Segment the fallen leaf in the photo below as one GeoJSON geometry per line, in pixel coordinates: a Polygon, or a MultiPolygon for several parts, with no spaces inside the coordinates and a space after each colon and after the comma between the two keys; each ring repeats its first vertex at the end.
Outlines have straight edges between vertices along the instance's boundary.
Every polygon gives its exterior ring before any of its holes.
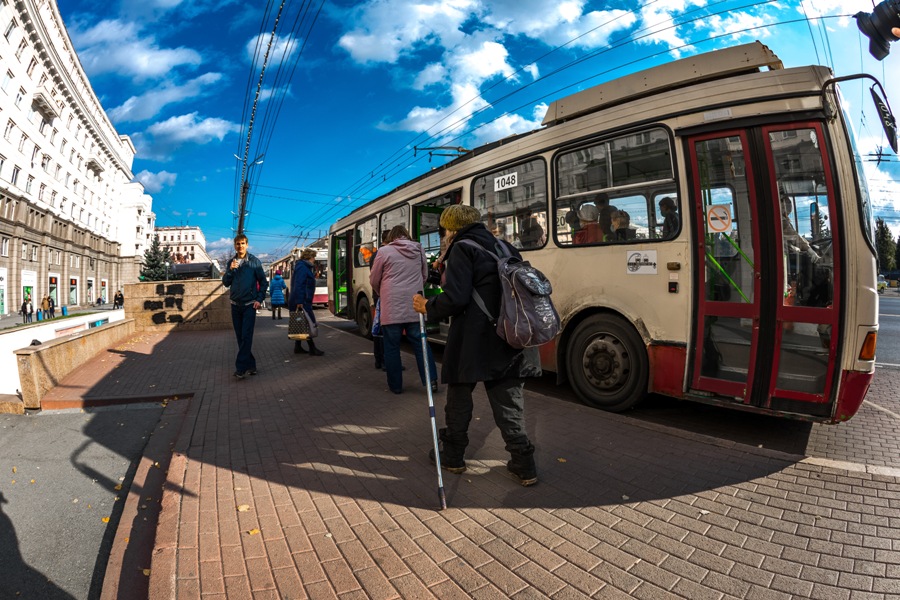
{"type": "Polygon", "coordinates": [[[248,504],[242,504],[237,507],[238,512],[244,512],[249,511],[250,507],[248,504]]]}
{"type": "Polygon", "coordinates": [[[12,468],[12,473],[15,474],[17,473],[17,469],[14,465],[12,468]]]}
{"type": "Polygon", "coordinates": [[[702,509],[698,512],[700,512],[700,515],[706,515],[710,514],[710,511],[702,509]]]}
{"type": "Polygon", "coordinates": [[[331,538],[333,537],[331,533],[326,533],[325,536],[327,538],[331,538]]]}
{"type": "Polygon", "coordinates": [[[625,495],[622,495],[622,499],[626,501],[628,501],[630,499],[629,496],[625,495]]]}
{"type": "Polygon", "coordinates": [[[557,458],[557,461],[561,463],[566,463],[567,461],[567,459],[563,458],[559,457],[561,458],[557,458]]]}
{"type": "Polygon", "coordinates": [[[143,571],[142,571],[144,575],[149,577],[151,573],[151,569],[143,569],[143,571]]]}
{"type": "Polygon", "coordinates": [[[247,533],[250,535],[255,535],[260,533],[260,530],[257,528],[256,528],[249,530],[247,533]]]}
{"type": "Polygon", "coordinates": [[[110,517],[104,517],[100,520],[104,523],[108,523],[110,521],[110,517]]]}
{"type": "Polygon", "coordinates": [[[36,482],[35,479],[31,479],[30,482],[30,484],[34,484],[36,482]]]}
{"type": "Polygon", "coordinates": [[[16,480],[14,479],[10,481],[12,482],[10,483],[15,484],[16,482],[16,480]]]}
{"type": "Polygon", "coordinates": [[[129,541],[129,537],[125,537],[124,539],[125,543],[128,543],[129,541]]]}
{"type": "Polygon", "coordinates": [[[122,489],[123,485],[121,484],[117,484],[114,488],[115,491],[118,491],[122,489]]]}

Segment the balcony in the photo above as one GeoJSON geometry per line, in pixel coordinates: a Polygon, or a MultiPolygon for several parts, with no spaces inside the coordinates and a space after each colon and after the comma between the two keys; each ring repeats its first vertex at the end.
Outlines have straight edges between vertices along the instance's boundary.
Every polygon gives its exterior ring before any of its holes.
{"type": "Polygon", "coordinates": [[[99,176],[105,169],[98,159],[98,158],[92,155],[87,158],[86,167],[97,175],[99,176]]]}
{"type": "Polygon", "coordinates": [[[34,92],[33,103],[38,110],[49,122],[60,115],[60,111],[59,107],[55,102],[46,86],[41,86],[34,92]]]}

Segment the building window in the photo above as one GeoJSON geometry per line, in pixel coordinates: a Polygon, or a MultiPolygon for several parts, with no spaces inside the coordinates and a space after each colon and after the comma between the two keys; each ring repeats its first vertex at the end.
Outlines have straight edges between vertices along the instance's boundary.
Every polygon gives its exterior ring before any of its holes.
{"type": "Polygon", "coordinates": [[[10,179],[10,181],[13,185],[17,185],[17,180],[19,176],[20,172],[20,167],[16,166],[13,167],[12,175],[10,179]]]}
{"type": "Polygon", "coordinates": [[[27,135],[23,133],[21,136],[20,141],[18,147],[19,152],[25,153],[24,152],[25,143],[26,143],[28,139],[27,135]]]}
{"type": "Polygon", "coordinates": [[[15,55],[17,59],[21,60],[21,56],[26,48],[27,47],[27,43],[25,39],[22,39],[16,51],[15,55]]]}
{"type": "Polygon", "coordinates": [[[32,246],[31,251],[31,260],[36,263],[37,259],[38,247],[36,246],[32,246]]]}
{"type": "Polygon", "coordinates": [[[55,140],[58,133],[58,130],[54,128],[51,133],[50,137],[50,141],[51,145],[55,143],[55,140]]]}
{"type": "Polygon", "coordinates": [[[5,30],[4,35],[5,39],[9,42],[11,41],[10,38],[17,25],[16,19],[11,19],[5,30]]]}
{"type": "Polygon", "coordinates": [[[2,82],[0,85],[0,89],[6,92],[9,84],[14,77],[12,71],[7,71],[4,76],[2,82]]]}
{"type": "Polygon", "coordinates": [[[6,158],[4,156],[0,155],[0,177],[2,177],[2,171],[5,164],[5,162],[6,158]]]}
{"type": "Polygon", "coordinates": [[[51,192],[51,196],[50,203],[51,207],[55,207],[57,195],[57,191],[53,191],[51,192]]]}
{"type": "Polygon", "coordinates": [[[23,260],[27,260],[28,248],[28,244],[25,242],[22,243],[21,252],[21,259],[23,260]]]}
{"type": "Polygon", "coordinates": [[[9,256],[9,251],[10,239],[4,236],[0,242],[0,255],[7,257],[9,256]]]}
{"type": "Polygon", "coordinates": [[[49,167],[50,161],[50,156],[46,154],[45,153],[42,157],[41,163],[41,167],[43,171],[47,172],[49,167]]]}
{"type": "Polygon", "coordinates": [[[34,180],[34,176],[28,176],[25,189],[26,193],[30,193],[31,191],[34,180]]]}
{"type": "Polygon", "coordinates": [[[26,71],[29,77],[33,76],[34,69],[36,68],[37,64],[37,59],[33,57],[30,62],[28,66],[26,71]]]}
{"type": "Polygon", "coordinates": [[[40,200],[44,200],[45,193],[46,189],[46,185],[45,184],[41,184],[39,190],[38,199],[40,200]]]}
{"type": "Polygon", "coordinates": [[[39,127],[39,131],[40,133],[45,135],[46,129],[48,125],[46,119],[42,118],[39,127]]]}
{"type": "Polygon", "coordinates": [[[23,88],[19,88],[16,95],[14,103],[16,107],[21,107],[21,103],[25,95],[25,91],[23,88]]]}
{"type": "Polygon", "coordinates": [[[15,126],[14,122],[10,119],[7,124],[4,133],[4,139],[9,140],[12,132],[15,127],[15,126]]]}

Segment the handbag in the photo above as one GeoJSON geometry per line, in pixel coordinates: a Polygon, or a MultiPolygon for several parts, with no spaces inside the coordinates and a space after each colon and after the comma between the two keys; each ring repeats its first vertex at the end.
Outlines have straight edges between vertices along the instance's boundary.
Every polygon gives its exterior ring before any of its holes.
{"type": "Polygon", "coordinates": [[[290,312],[288,328],[288,338],[295,340],[302,340],[317,337],[318,332],[317,325],[308,314],[304,308],[298,306],[297,310],[290,312]]]}
{"type": "Polygon", "coordinates": [[[375,313],[372,326],[371,333],[373,336],[380,337],[382,336],[381,319],[381,312],[380,297],[376,302],[375,313]]]}

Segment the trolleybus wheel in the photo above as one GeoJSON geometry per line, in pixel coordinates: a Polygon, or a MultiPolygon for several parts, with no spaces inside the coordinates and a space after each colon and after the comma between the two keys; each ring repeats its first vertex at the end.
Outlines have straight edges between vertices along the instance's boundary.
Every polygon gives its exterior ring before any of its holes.
{"type": "Polygon", "coordinates": [[[646,396],[649,366],[647,355],[642,339],[631,325],[622,318],[612,315],[594,315],[580,323],[569,340],[567,351],[567,367],[569,380],[575,392],[584,403],[594,407],[613,412],[620,412],[631,408],[646,396]]]}
{"type": "Polygon", "coordinates": [[[356,310],[356,319],[359,331],[362,336],[367,338],[371,338],[372,322],[372,316],[369,303],[367,299],[363,297],[358,302],[356,310]]]}

